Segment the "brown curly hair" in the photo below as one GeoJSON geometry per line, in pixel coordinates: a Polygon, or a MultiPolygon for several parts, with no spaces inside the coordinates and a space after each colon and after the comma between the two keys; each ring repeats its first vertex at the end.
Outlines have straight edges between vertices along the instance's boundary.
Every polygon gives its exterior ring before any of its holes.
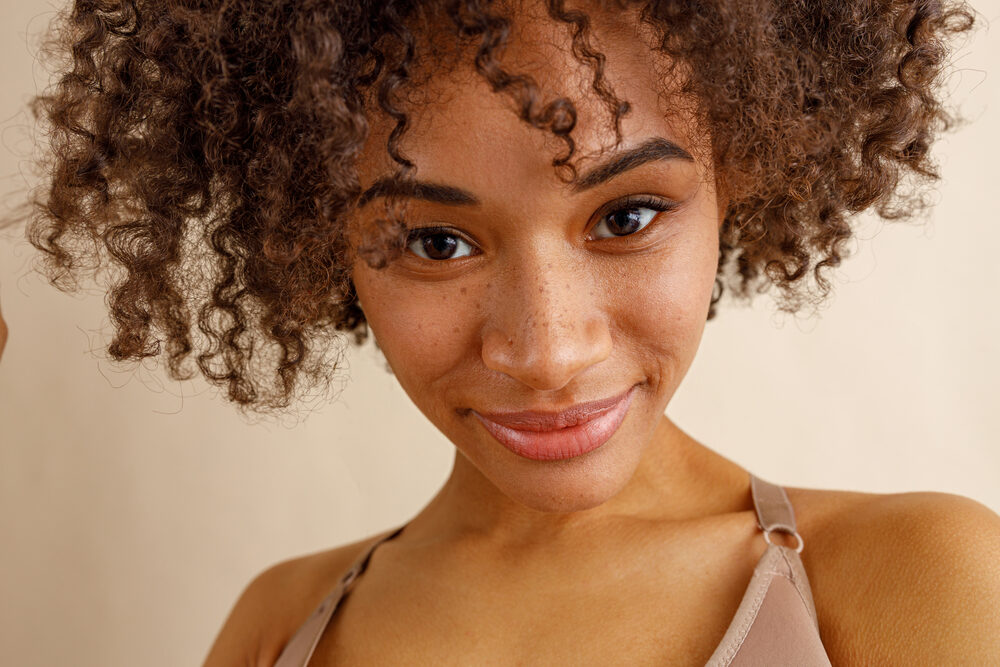
{"type": "MultiPolygon", "coordinates": [[[[355,160],[368,134],[370,113],[385,113],[395,124],[386,148],[404,176],[414,168],[398,147],[408,123],[399,92],[416,83],[418,20],[433,17],[468,54],[479,76],[515,101],[522,120],[563,140],[568,148],[552,165],[573,169],[575,104],[563,96],[545,104],[534,78],[505,69],[499,55],[514,25],[502,6],[490,0],[78,0],[51,25],[45,53],[62,61],[59,80],[31,104],[48,131],[44,184],[32,195],[28,238],[43,252],[44,268],[55,285],[69,290],[84,271],[108,280],[108,304],[115,331],[107,351],[118,361],[164,355],[170,374],[180,380],[199,371],[241,405],[259,410],[286,407],[291,399],[330,380],[349,331],[359,343],[368,332],[350,281],[346,224],[361,195],[355,160]]],[[[919,188],[937,177],[928,152],[935,134],[953,122],[939,98],[949,39],[972,27],[972,12],[962,3],[933,0],[688,0],[616,1],[622,9],[639,9],[640,20],[655,30],[657,49],[684,72],[681,89],[694,99],[730,202],[723,221],[715,305],[724,285],[742,297],[775,286],[780,307],[791,312],[829,292],[823,272],[845,257],[850,215],[871,208],[886,219],[908,217],[926,204],[919,188]]],[[[617,128],[629,105],[617,99],[604,77],[604,56],[591,46],[589,15],[559,0],[545,0],[547,15],[567,26],[574,56],[593,70],[593,91],[607,106],[617,128]]],[[[372,266],[384,265],[402,245],[398,221],[360,252],[372,266]]]]}

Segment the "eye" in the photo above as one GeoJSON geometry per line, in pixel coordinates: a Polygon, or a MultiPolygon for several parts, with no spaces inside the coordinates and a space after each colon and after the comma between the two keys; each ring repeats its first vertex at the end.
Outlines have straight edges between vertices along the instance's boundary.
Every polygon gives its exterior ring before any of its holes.
{"type": "Polygon", "coordinates": [[[410,232],[408,236],[407,247],[413,254],[424,259],[439,261],[471,256],[474,250],[473,246],[460,236],[445,228],[420,228],[410,232]]]}
{"type": "Polygon", "coordinates": [[[673,203],[654,197],[644,196],[640,197],[631,197],[613,203],[599,219],[597,224],[592,228],[591,237],[595,239],[602,239],[632,235],[647,227],[656,217],[658,213],[675,208],[673,203]]]}

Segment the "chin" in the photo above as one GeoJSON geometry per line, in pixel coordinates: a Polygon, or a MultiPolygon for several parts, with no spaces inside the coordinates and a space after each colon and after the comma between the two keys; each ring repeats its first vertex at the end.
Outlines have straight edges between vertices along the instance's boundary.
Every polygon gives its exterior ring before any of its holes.
{"type": "Polygon", "coordinates": [[[545,463],[526,461],[500,479],[494,481],[499,490],[512,500],[536,511],[550,513],[569,513],[585,511],[601,505],[614,497],[629,483],[639,463],[639,452],[605,451],[601,448],[575,459],[545,463]]]}

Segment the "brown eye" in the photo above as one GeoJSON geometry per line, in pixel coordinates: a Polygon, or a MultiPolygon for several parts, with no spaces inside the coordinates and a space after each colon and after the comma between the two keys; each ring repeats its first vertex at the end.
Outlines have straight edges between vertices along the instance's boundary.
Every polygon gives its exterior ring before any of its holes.
{"type": "Polygon", "coordinates": [[[644,194],[636,194],[612,201],[597,211],[598,221],[592,228],[589,235],[590,239],[605,239],[629,236],[640,232],[654,222],[659,213],[673,210],[678,206],[677,202],[654,195],[644,194]]]}
{"type": "Polygon", "coordinates": [[[468,256],[471,254],[472,246],[459,236],[446,230],[432,228],[415,230],[410,233],[407,246],[409,250],[419,257],[424,259],[440,261],[468,256]]]}
{"type": "Polygon", "coordinates": [[[634,233],[644,226],[642,211],[647,209],[628,209],[614,212],[608,218],[608,228],[614,235],[625,235],[634,233]]]}
{"type": "Polygon", "coordinates": [[[617,236],[624,236],[636,233],[650,224],[660,211],[656,209],[645,207],[629,207],[615,210],[601,218],[597,225],[592,229],[593,238],[609,238],[617,236]]]}

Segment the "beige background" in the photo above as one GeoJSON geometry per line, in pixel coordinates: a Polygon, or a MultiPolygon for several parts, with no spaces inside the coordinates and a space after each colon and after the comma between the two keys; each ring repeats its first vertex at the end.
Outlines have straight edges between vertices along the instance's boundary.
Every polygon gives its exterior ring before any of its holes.
{"type": "MultiPolygon", "coordinates": [[[[300,424],[249,424],[202,385],[171,385],[153,368],[117,369],[93,354],[107,329],[100,295],[61,295],[28,270],[32,253],[23,241],[0,241],[0,288],[12,335],[0,369],[0,645],[5,665],[164,666],[199,664],[242,585],[268,564],[297,554],[330,547],[404,522],[428,500],[448,473],[452,448],[411,405],[371,348],[351,351],[350,378],[338,402],[312,411],[300,424]]],[[[856,255],[839,277],[836,296],[817,318],[778,318],[766,297],[749,309],[729,304],[709,326],[699,358],[667,413],[702,441],[761,476],[781,484],[884,492],[935,490],[963,494],[1000,511],[1000,434],[997,290],[999,246],[997,160],[1000,150],[1000,95],[998,45],[985,23],[1000,18],[1000,0],[979,3],[981,28],[959,53],[949,87],[972,123],[939,144],[944,177],[938,206],[925,226],[863,224],[856,255]]],[[[48,18],[35,2],[0,0],[3,22],[0,28],[0,192],[13,193],[24,184],[17,158],[28,149],[28,119],[21,106],[46,75],[33,61],[34,39],[48,18]]],[[[19,200],[10,194],[0,200],[0,214],[19,200]]]]}

